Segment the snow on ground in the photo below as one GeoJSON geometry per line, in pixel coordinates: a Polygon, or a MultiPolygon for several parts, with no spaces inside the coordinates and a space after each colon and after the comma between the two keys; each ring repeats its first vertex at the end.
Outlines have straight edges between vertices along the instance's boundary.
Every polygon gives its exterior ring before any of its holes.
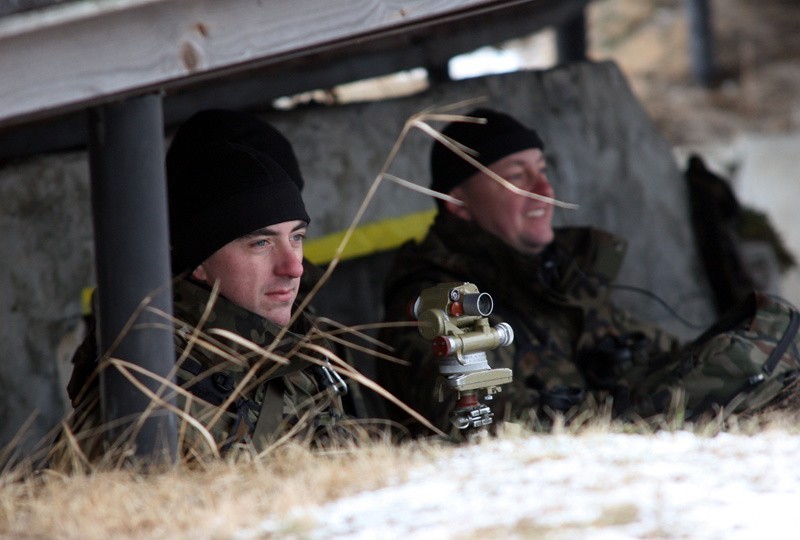
{"type": "Polygon", "coordinates": [[[302,508],[280,520],[267,520],[258,527],[241,533],[238,538],[279,537],[357,539],[552,538],[562,539],[689,538],[707,539],[800,538],[800,436],[770,430],[757,436],[725,434],[705,438],[687,432],[661,433],[652,436],[617,434],[573,435],[545,435],[522,439],[493,440],[477,445],[456,448],[449,456],[412,470],[407,477],[386,488],[349,497],[322,506],[302,508]]]}

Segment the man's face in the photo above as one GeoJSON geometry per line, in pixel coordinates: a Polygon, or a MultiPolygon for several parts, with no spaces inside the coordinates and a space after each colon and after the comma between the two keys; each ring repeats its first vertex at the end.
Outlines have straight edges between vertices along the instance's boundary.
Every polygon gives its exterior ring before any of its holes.
{"type": "MultiPolygon", "coordinates": [[[[538,254],[554,237],[552,226],[553,206],[512,192],[481,171],[477,173],[452,190],[450,194],[464,202],[466,206],[459,206],[452,203],[446,203],[447,209],[463,219],[476,222],[480,227],[500,238],[513,248],[523,253],[538,254]]],[[[505,156],[487,168],[521,189],[549,197],[553,197],[553,190],[546,175],[546,164],[542,151],[538,149],[528,149],[505,156]]]]}
{"type": "Polygon", "coordinates": [[[194,270],[192,277],[213,286],[216,280],[220,282],[220,294],[237,305],[281,325],[287,324],[290,318],[292,305],[297,295],[300,281],[303,271],[303,241],[305,237],[307,224],[302,221],[288,221],[262,228],[232,241],[218,250],[194,270]]]}

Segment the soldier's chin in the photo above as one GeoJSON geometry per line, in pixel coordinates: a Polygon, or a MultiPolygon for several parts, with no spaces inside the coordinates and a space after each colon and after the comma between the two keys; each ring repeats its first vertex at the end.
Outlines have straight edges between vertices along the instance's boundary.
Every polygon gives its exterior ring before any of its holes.
{"type": "Polygon", "coordinates": [[[275,307],[263,310],[260,314],[263,317],[277,324],[282,325],[287,324],[291,317],[291,306],[283,306],[279,307],[275,307]]]}
{"type": "Polygon", "coordinates": [[[528,236],[525,240],[525,245],[529,248],[528,251],[533,253],[540,251],[554,240],[554,233],[552,228],[540,231],[539,233],[528,236]]]}

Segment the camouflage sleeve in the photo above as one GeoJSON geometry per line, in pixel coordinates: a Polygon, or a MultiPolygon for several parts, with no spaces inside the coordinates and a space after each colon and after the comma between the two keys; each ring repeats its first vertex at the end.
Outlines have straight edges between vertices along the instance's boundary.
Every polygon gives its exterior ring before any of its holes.
{"type": "Polygon", "coordinates": [[[411,416],[409,408],[425,418],[442,431],[449,431],[448,415],[454,401],[451,397],[443,394],[441,401],[438,386],[439,367],[437,358],[433,353],[431,341],[423,338],[409,313],[411,305],[425,288],[435,285],[432,281],[419,280],[393,289],[386,295],[384,320],[390,323],[379,333],[379,339],[391,348],[390,354],[396,361],[377,358],[376,371],[377,382],[404,405],[388,402],[384,405],[388,418],[409,430],[412,435],[427,435],[431,432],[411,416]]]}
{"type": "MultiPolygon", "coordinates": [[[[447,424],[447,405],[439,402],[436,385],[438,373],[438,365],[431,348],[431,342],[424,339],[419,333],[416,327],[387,328],[381,332],[380,340],[393,348],[391,353],[397,360],[378,359],[376,370],[378,383],[406,406],[417,412],[441,429],[445,429],[447,424]]],[[[408,411],[396,404],[387,403],[386,409],[389,419],[406,427],[415,435],[425,432],[421,424],[414,422],[408,411]]]]}
{"type": "Polygon", "coordinates": [[[679,339],[654,324],[640,320],[633,316],[627,311],[609,304],[608,309],[612,312],[609,318],[614,326],[622,335],[629,334],[635,334],[643,336],[646,343],[646,352],[648,356],[652,356],[676,351],[682,346],[679,339]]]}
{"type": "Polygon", "coordinates": [[[593,391],[610,392],[614,399],[615,410],[619,412],[628,407],[630,391],[638,385],[642,375],[669,362],[680,350],[679,340],[655,325],[639,320],[626,311],[618,308],[608,302],[590,317],[591,321],[586,327],[576,354],[576,361],[586,379],[587,389],[593,391]]]}

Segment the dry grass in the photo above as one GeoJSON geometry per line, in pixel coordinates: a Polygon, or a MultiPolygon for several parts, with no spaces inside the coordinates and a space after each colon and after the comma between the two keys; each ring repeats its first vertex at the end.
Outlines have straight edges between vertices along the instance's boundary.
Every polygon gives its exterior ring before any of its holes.
{"type": "Polygon", "coordinates": [[[18,538],[148,538],[229,537],[235,532],[273,516],[284,516],[292,507],[317,504],[363,490],[374,489],[403,476],[408,467],[437,453],[437,445],[428,443],[394,446],[380,441],[368,444],[314,452],[295,444],[286,445],[262,459],[252,459],[247,454],[198,466],[182,464],[158,473],[147,473],[136,467],[66,475],[48,468],[30,475],[9,471],[0,478],[0,536],[18,538]]]}
{"type": "MultiPolygon", "coordinates": [[[[411,468],[429,463],[453,450],[455,446],[439,438],[396,444],[374,438],[321,451],[290,443],[259,457],[246,452],[220,460],[203,463],[181,463],[161,472],[148,472],[137,466],[67,474],[49,468],[33,472],[22,466],[6,471],[0,478],[0,538],[228,538],[269,518],[279,519],[289,524],[286,533],[303,536],[314,524],[286,521],[291,508],[312,506],[365,490],[373,490],[402,480],[411,468]]],[[[596,415],[555,416],[549,431],[578,436],[605,432],[649,434],[661,429],[693,431],[700,436],[712,436],[722,431],[753,435],[774,429],[799,433],[798,414],[778,410],[745,417],[713,418],[697,424],[677,424],[679,415],[666,416],[656,424],[615,422],[600,409],[596,415]]],[[[496,436],[516,438],[546,436],[541,433],[509,424],[496,436]]]]}

